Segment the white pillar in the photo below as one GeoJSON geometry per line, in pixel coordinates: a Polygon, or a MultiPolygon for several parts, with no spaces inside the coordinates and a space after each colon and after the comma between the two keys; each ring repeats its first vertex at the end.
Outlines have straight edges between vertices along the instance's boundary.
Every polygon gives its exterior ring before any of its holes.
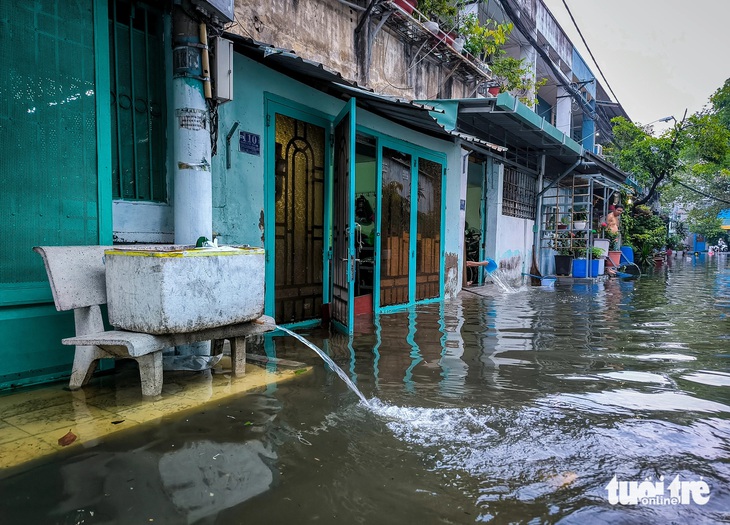
{"type": "Polygon", "coordinates": [[[555,127],[569,137],[571,137],[572,115],[572,98],[564,87],[558,85],[557,92],[557,96],[555,108],[555,127]]]}
{"type": "MultiPolygon", "coordinates": [[[[520,57],[524,62],[524,66],[530,67],[530,75],[533,82],[536,80],[537,62],[537,51],[531,46],[521,46],[520,51],[520,57]]],[[[534,102],[537,94],[533,91],[528,92],[524,95],[531,101],[534,102]]]]}

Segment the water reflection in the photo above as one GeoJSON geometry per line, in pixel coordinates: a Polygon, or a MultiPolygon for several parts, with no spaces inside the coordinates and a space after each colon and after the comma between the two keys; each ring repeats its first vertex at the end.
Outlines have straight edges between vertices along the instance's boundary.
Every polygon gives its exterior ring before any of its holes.
{"type": "MultiPolygon", "coordinates": [[[[39,477],[48,476],[47,488],[70,487],[64,496],[49,496],[45,514],[39,510],[30,517],[65,516],[80,509],[101,509],[103,488],[85,490],[95,483],[121,493],[123,479],[152,479],[141,503],[164,514],[219,523],[317,521],[321,523],[472,523],[637,523],[660,522],[713,523],[730,520],[730,462],[730,354],[727,350],[727,258],[675,260],[636,281],[616,281],[543,290],[540,286],[484,298],[470,294],[444,304],[434,304],[382,316],[350,338],[315,329],[304,334],[343,368],[373,405],[372,412],[363,407],[338,377],[293,339],[277,335],[263,338],[252,350],[312,364],[314,371],[260,393],[190,416],[191,424],[169,420],[141,435],[103,443],[86,453],[14,478],[9,500],[36,488],[39,477]],[[707,481],[712,495],[706,505],[627,507],[608,503],[606,487],[613,477],[632,482],[662,476],[707,481]],[[159,472],[143,471],[139,463],[160,465],[159,472]],[[76,481],[85,472],[91,472],[90,481],[76,481]]],[[[129,499],[111,496],[104,506],[110,519],[122,516],[129,499]]]]}

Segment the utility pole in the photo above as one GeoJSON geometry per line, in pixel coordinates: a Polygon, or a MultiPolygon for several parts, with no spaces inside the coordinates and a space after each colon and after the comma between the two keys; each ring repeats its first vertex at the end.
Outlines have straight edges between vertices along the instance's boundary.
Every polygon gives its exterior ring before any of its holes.
{"type": "MultiPolygon", "coordinates": [[[[175,126],[172,132],[174,159],[174,191],[173,195],[175,244],[195,245],[200,236],[212,239],[212,193],[210,120],[206,98],[210,98],[210,74],[208,68],[207,35],[206,25],[191,18],[180,4],[173,7],[173,108],[175,119],[175,126]]],[[[210,356],[210,341],[178,346],[175,352],[178,356],[210,356]]]]}
{"type": "Polygon", "coordinates": [[[207,61],[207,30],[205,25],[191,18],[180,5],[175,5],[173,13],[173,108],[175,119],[175,127],[172,132],[174,147],[174,224],[176,244],[195,244],[199,237],[212,238],[212,194],[210,122],[206,97],[210,98],[210,78],[207,61]]]}

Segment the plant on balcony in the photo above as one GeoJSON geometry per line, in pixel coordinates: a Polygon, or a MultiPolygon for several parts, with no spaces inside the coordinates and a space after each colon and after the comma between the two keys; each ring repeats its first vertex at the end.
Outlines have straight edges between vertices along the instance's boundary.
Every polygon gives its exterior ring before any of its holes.
{"type": "Polygon", "coordinates": [[[448,31],[455,28],[457,21],[459,12],[455,1],[451,0],[418,0],[418,10],[430,20],[436,22],[440,23],[441,27],[448,31]]]}
{"type": "Polygon", "coordinates": [[[481,24],[476,14],[469,13],[461,21],[459,32],[465,39],[464,49],[476,57],[486,61],[497,54],[506,42],[508,37],[514,28],[513,24],[508,22],[500,23],[490,19],[481,24]]]}
{"type": "Polygon", "coordinates": [[[517,95],[518,99],[525,104],[529,106],[534,106],[534,96],[539,89],[547,82],[547,78],[536,80],[531,66],[525,63],[525,59],[518,59],[502,54],[494,59],[490,64],[490,68],[494,76],[494,80],[498,85],[501,92],[511,92],[517,95]]]}

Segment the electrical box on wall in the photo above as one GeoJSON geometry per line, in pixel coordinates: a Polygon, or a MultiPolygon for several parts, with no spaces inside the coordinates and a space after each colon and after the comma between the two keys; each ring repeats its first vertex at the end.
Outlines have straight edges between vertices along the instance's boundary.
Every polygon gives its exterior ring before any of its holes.
{"type": "Polygon", "coordinates": [[[224,38],[216,37],[212,41],[213,67],[213,77],[214,97],[220,102],[225,102],[233,100],[233,42],[224,38]]]}
{"type": "Polygon", "coordinates": [[[234,0],[193,0],[193,3],[199,6],[210,14],[223,20],[224,22],[229,23],[234,21],[234,0]]]}

